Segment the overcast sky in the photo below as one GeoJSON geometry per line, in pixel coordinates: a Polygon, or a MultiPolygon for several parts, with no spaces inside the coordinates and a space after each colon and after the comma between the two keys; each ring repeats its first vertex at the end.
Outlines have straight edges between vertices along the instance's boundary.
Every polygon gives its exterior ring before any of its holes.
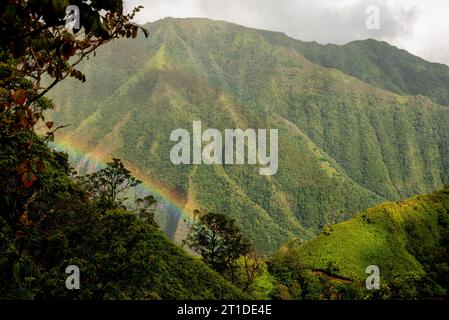
{"type": "Polygon", "coordinates": [[[359,39],[373,38],[386,41],[430,61],[449,64],[449,0],[125,0],[126,9],[129,9],[137,5],[144,5],[144,10],[137,16],[137,21],[141,23],[157,20],[166,17],[204,17],[233,22],[246,26],[283,32],[292,37],[307,41],[316,41],[323,44],[328,43],[342,44],[359,39]],[[365,23],[369,15],[365,12],[370,5],[378,6],[380,20],[379,29],[369,30],[365,23]]]}

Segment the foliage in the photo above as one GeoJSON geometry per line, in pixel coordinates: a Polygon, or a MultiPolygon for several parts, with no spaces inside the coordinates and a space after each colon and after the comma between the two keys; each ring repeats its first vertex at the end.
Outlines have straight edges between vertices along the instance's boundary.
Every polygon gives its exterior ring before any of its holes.
{"type": "MultiPolygon", "coordinates": [[[[36,183],[29,188],[17,187],[16,177],[6,170],[10,163],[0,162],[0,174],[3,182],[0,188],[0,267],[0,299],[197,299],[237,299],[248,297],[201,262],[187,255],[184,251],[173,244],[154,226],[154,222],[149,215],[155,199],[147,198],[139,206],[141,212],[130,212],[120,208],[107,210],[79,183],[71,178],[72,170],[69,166],[66,155],[49,150],[37,136],[32,150],[45,163],[45,169],[40,172],[36,183]],[[81,273],[81,289],[70,291],[65,288],[65,268],[71,264],[78,265],[81,273]],[[14,209],[17,199],[28,199],[25,205],[26,211],[18,218],[14,209]]],[[[21,151],[2,142],[11,158],[21,151]]]]}
{"type": "Polygon", "coordinates": [[[74,1],[81,6],[90,6],[91,10],[82,10],[83,31],[71,33],[62,28],[63,1],[12,1],[1,3],[0,106],[0,298],[17,299],[50,298],[101,299],[227,299],[249,298],[243,291],[257,298],[302,299],[406,299],[448,297],[448,190],[370,209],[342,224],[359,211],[387,199],[394,200],[439,188],[448,181],[449,110],[443,105],[447,100],[447,68],[419,60],[375,41],[361,42],[328,51],[319,46],[318,53],[309,54],[302,43],[271,33],[200,19],[166,19],[146,26],[154,36],[150,40],[136,39],[130,47],[125,40],[115,41],[98,50],[98,56],[87,63],[80,62],[92,50],[116,37],[137,38],[137,28],[129,22],[135,13],[123,16],[119,2],[93,1],[89,4],[74,1]],[[72,122],[75,128],[66,135],[66,141],[80,143],[89,151],[105,148],[108,156],[123,157],[170,188],[180,198],[198,205],[203,212],[226,211],[230,215],[202,214],[187,242],[213,269],[169,242],[154,225],[155,198],[138,199],[133,213],[124,208],[120,192],[138,182],[117,158],[101,171],[74,182],[66,154],[49,150],[45,143],[54,137],[56,122],[72,122]],[[173,128],[187,128],[199,118],[207,128],[278,128],[280,132],[280,169],[276,177],[260,177],[254,167],[207,166],[175,167],[168,160],[170,145],[165,142],[173,128]],[[80,291],[66,291],[64,268],[71,263],[80,266],[84,281],[80,291]],[[364,287],[365,268],[374,263],[382,269],[381,290],[368,292],[364,287]],[[258,252],[270,253],[290,238],[308,239],[324,228],[324,232],[307,243],[290,242],[267,261],[252,251],[246,237],[253,241],[258,252]],[[45,120],[54,104],[43,95],[50,92],[60,107],[53,122],[45,120]],[[34,129],[39,122],[49,131],[46,138],[37,137],[34,129]],[[83,85],[66,79],[84,80],[84,72],[91,82],[83,85]],[[416,81],[425,68],[425,84],[416,81]],[[43,77],[51,78],[49,86],[43,86],[43,77]],[[403,94],[422,94],[426,96],[407,96],[403,94]],[[53,86],[66,78],[59,88],[53,86]],[[374,54],[362,56],[368,50],[374,54]]]}
{"type": "Polygon", "coordinates": [[[237,262],[239,258],[249,253],[251,246],[249,242],[244,237],[240,230],[235,224],[235,220],[224,214],[209,213],[203,214],[198,213],[198,220],[194,222],[184,243],[186,245],[200,255],[206,264],[221,274],[228,276],[233,281],[235,282],[237,262]]]}
{"type": "Polygon", "coordinates": [[[157,206],[157,201],[153,196],[149,195],[142,198],[137,198],[135,201],[136,209],[135,207],[135,212],[139,217],[139,218],[147,224],[151,225],[156,227],[157,225],[155,218],[155,213],[157,206]]]}
{"type": "MultiPolygon", "coordinates": [[[[125,199],[119,199],[119,195],[125,192],[129,189],[133,188],[142,183],[130,174],[132,173],[127,169],[125,167],[121,160],[115,158],[110,162],[106,162],[106,167],[82,178],[83,183],[85,183],[86,188],[93,197],[99,199],[102,206],[108,209],[113,209],[122,206],[125,199]]],[[[149,206],[153,203],[148,203],[147,206],[149,206]]]]}
{"type": "MultiPolygon", "coordinates": [[[[226,212],[234,218],[259,253],[270,254],[292,238],[299,236],[304,240],[310,239],[328,225],[348,220],[357,213],[375,205],[437,190],[449,181],[449,128],[449,111],[447,107],[435,104],[428,97],[400,95],[385,91],[342,72],[320,66],[303,57],[293,44],[301,43],[290,38],[288,43],[272,41],[269,33],[222,22],[200,19],[164,19],[145,26],[152,35],[148,40],[141,37],[130,42],[125,39],[112,42],[99,49],[96,57],[78,66],[91,80],[83,85],[69,79],[50,94],[62,107],[51,114],[57,122],[72,123],[73,127],[65,129],[64,143],[80,146],[83,152],[101,151],[105,156],[125,159],[153,182],[166,188],[182,203],[188,203],[204,212],[226,212]],[[227,128],[279,128],[279,170],[273,177],[260,177],[256,166],[173,166],[169,157],[172,144],[168,141],[171,131],[177,128],[191,129],[193,120],[202,120],[203,128],[216,128],[222,131],[227,128]]],[[[374,46],[376,54],[385,46],[376,42],[363,42],[359,44],[366,47],[360,54],[374,46]]],[[[394,61],[401,60],[403,51],[391,50],[394,61]]],[[[417,59],[406,62],[411,66],[422,64],[417,59]]],[[[435,90],[443,91],[444,85],[435,83],[435,90]]],[[[388,69],[381,69],[382,78],[386,78],[388,69]]],[[[177,229],[176,221],[166,229],[177,229]]],[[[432,65],[443,71],[444,66],[432,65]]],[[[273,37],[286,37],[275,33],[273,37]]]]}
{"type": "Polygon", "coordinates": [[[147,36],[147,31],[130,22],[139,8],[126,15],[122,13],[122,1],[70,1],[81,9],[81,30],[70,32],[63,27],[63,19],[68,1],[3,1],[0,5],[0,40],[0,177],[2,181],[0,188],[0,299],[183,299],[232,299],[248,297],[205,265],[168,241],[154,225],[154,199],[147,197],[136,203],[136,212],[130,212],[120,206],[119,193],[139,183],[117,158],[104,169],[76,182],[66,154],[50,150],[46,144],[60,127],[54,128],[54,121],[45,121],[44,111],[53,108],[53,103],[44,96],[59,82],[69,77],[85,82],[85,75],[75,68],[86,57],[101,45],[118,37],[135,38],[140,28],[147,36]],[[69,291],[65,286],[65,268],[73,263],[81,269],[81,290],[69,291]],[[38,122],[50,130],[44,139],[35,133],[38,122]],[[46,86],[44,78],[51,80],[46,86]]]}
{"type": "Polygon", "coordinates": [[[39,160],[30,157],[36,125],[41,122],[51,131],[47,132],[47,138],[52,139],[56,130],[63,126],[54,128],[54,121],[45,121],[44,111],[53,108],[52,102],[44,97],[58,82],[69,77],[85,81],[85,76],[75,68],[81,61],[100,46],[115,38],[122,37],[136,37],[139,28],[147,35],[146,30],[130,22],[140,7],[133,10],[132,14],[123,14],[121,1],[98,1],[86,3],[80,0],[72,1],[20,1],[5,1],[0,4],[0,15],[2,19],[0,30],[0,126],[3,134],[12,138],[16,135],[28,134],[28,138],[19,148],[27,150],[18,164],[16,170],[25,186],[29,188],[36,180],[36,169],[34,163],[39,160]],[[65,9],[69,4],[78,6],[80,10],[81,28],[74,33],[64,27],[65,9]],[[51,84],[45,86],[44,80],[45,76],[51,79],[51,84]]]}
{"type": "Polygon", "coordinates": [[[2,3],[0,9],[2,20],[0,30],[1,38],[0,49],[2,53],[2,67],[4,67],[2,77],[2,87],[8,90],[21,90],[20,84],[25,78],[32,82],[29,92],[19,91],[13,94],[13,99],[24,102],[25,98],[30,99],[29,105],[47,93],[56,83],[69,76],[85,81],[85,77],[80,72],[74,68],[80,61],[103,44],[115,38],[122,37],[135,38],[139,29],[147,35],[146,30],[130,22],[142,7],[135,8],[131,14],[123,14],[122,1],[96,1],[88,4],[80,0],[70,1],[11,1],[2,3]],[[66,28],[64,18],[66,14],[66,8],[70,5],[76,5],[80,10],[80,29],[72,32],[66,28]],[[54,79],[51,85],[43,89],[40,84],[44,73],[54,79]],[[76,62],[69,63],[70,57],[76,57],[76,62]]]}
{"type": "Polygon", "coordinates": [[[274,291],[274,296],[278,298],[319,299],[422,299],[447,297],[449,288],[447,274],[449,259],[447,252],[447,243],[449,208],[449,190],[446,189],[427,196],[419,196],[403,201],[385,204],[371,209],[346,222],[334,225],[328,233],[323,233],[309,242],[299,245],[286,246],[276,253],[270,264],[270,271],[276,279],[278,289],[274,291]],[[370,265],[378,265],[381,272],[381,289],[369,291],[365,287],[365,268],[370,265]]]}
{"type": "Polygon", "coordinates": [[[248,293],[257,298],[261,299],[265,298],[266,293],[264,292],[270,291],[270,288],[263,288],[264,285],[270,286],[270,281],[268,272],[266,268],[266,264],[262,257],[257,254],[254,250],[250,251],[238,259],[236,265],[236,270],[234,278],[233,283],[237,285],[244,292],[248,293]],[[268,282],[268,284],[262,284],[263,281],[268,282]]]}
{"type": "Polygon", "coordinates": [[[218,272],[244,292],[254,297],[261,299],[267,298],[271,288],[271,280],[268,273],[264,259],[254,251],[251,244],[243,235],[241,231],[235,224],[235,220],[226,215],[213,213],[202,214],[196,210],[194,222],[190,225],[188,234],[183,244],[188,246],[192,250],[201,256],[204,262],[214,270],[218,272]]]}
{"type": "Polygon", "coordinates": [[[280,45],[292,48],[311,61],[327,68],[334,68],[383,89],[404,95],[423,95],[442,105],[449,106],[449,67],[442,64],[429,62],[385,42],[372,39],[354,41],[342,46],[330,44],[322,45],[315,42],[304,42],[292,39],[283,34],[271,32],[264,32],[266,39],[274,45],[280,45]]]}

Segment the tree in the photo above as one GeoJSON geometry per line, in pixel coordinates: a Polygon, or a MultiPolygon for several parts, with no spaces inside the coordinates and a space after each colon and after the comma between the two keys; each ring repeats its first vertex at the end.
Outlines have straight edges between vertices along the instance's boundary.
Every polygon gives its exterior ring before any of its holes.
{"type": "Polygon", "coordinates": [[[139,198],[135,200],[135,206],[136,204],[135,212],[140,219],[147,224],[150,225],[157,227],[157,224],[155,220],[155,213],[157,206],[158,203],[155,197],[151,195],[148,195],[143,198],[139,198]]]}
{"type": "Polygon", "coordinates": [[[193,224],[189,233],[184,243],[197,253],[201,255],[205,263],[213,269],[223,275],[229,278],[234,283],[236,279],[237,262],[239,258],[249,253],[251,249],[251,244],[242,234],[241,230],[235,225],[235,220],[226,215],[214,213],[201,214],[197,211],[194,213],[199,216],[197,220],[193,224]]]}
{"type": "Polygon", "coordinates": [[[247,254],[244,255],[239,264],[240,271],[238,273],[238,286],[245,292],[252,294],[254,290],[253,286],[254,286],[257,278],[262,275],[265,264],[262,259],[254,250],[250,250],[247,254]]]}
{"type": "Polygon", "coordinates": [[[123,164],[120,159],[113,158],[111,162],[107,162],[106,167],[89,175],[79,178],[86,187],[93,198],[98,199],[98,202],[106,209],[114,209],[120,207],[125,199],[119,199],[119,195],[131,188],[135,187],[141,183],[141,182],[131,175],[131,173],[123,164]]]}
{"type": "Polygon", "coordinates": [[[44,1],[36,0],[16,0],[14,1],[1,1],[0,6],[0,15],[2,19],[0,26],[0,131],[3,139],[17,139],[18,134],[28,139],[17,140],[26,142],[16,146],[24,151],[17,163],[11,163],[9,169],[17,174],[18,181],[28,188],[38,180],[39,160],[32,157],[32,147],[35,140],[35,125],[40,122],[44,123],[48,129],[47,138],[52,139],[56,130],[52,121],[45,122],[44,111],[53,108],[52,102],[44,96],[59,82],[68,77],[72,77],[85,82],[85,77],[76,67],[80,62],[100,46],[116,38],[123,37],[136,37],[139,29],[147,36],[148,31],[130,22],[142,7],[137,7],[129,14],[123,14],[122,1],[103,1],[63,0],[44,1]],[[69,30],[65,25],[66,9],[70,4],[79,7],[80,30],[69,30]],[[49,84],[45,84],[44,78],[50,80],[49,84]]]}
{"type": "Polygon", "coordinates": [[[27,78],[32,85],[27,92],[12,93],[13,99],[20,102],[28,98],[28,104],[35,102],[44,95],[60,81],[69,76],[84,81],[85,77],[74,67],[82,60],[101,45],[115,38],[122,37],[135,38],[140,28],[148,36],[148,31],[130,22],[142,7],[135,8],[131,14],[123,14],[123,1],[92,1],[88,3],[83,0],[36,1],[15,0],[0,3],[0,13],[2,20],[0,27],[1,40],[0,44],[2,68],[2,79],[6,89],[15,91],[23,89],[19,80],[27,78]],[[69,30],[65,25],[66,10],[70,4],[79,8],[80,30],[69,30]],[[49,86],[41,86],[41,80],[45,73],[53,79],[49,86]],[[12,63],[9,69],[5,62],[12,63]],[[76,57],[74,61],[69,61],[71,57],[76,57]]]}

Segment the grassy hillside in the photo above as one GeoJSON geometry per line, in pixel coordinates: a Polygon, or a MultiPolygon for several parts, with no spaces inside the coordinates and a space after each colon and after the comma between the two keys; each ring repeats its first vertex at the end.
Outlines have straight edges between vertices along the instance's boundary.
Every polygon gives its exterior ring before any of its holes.
{"type": "Polygon", "coordinates": [[[59,139],[104,158],[115,156],[127,161],[142,174],[170,190],[190,209],[194,208],[233,215],[261,252],[271,253],[286,241],[298,235],[307,240],[326,225],[347,220],[356,213],[386,200],[394,200],[439,189],[449,181],[449,109],[434,103],[429,98],[405,96],[385,91],[335,69],[327,69],[308,60],[289,44],[275,43],[266,37],[266,32],[245,28],[232,24],[201,19],[166,19],[147,25],[151,37],[130,42],[117,41],[99,50],[97,56],[80,67],[89,80],[82,85],[67,81],[53,91],[52,96],[58,108],[50,115],[59,123],[72,123],[59,139]],[[192,120],[202,120],[204,128],[275,128],[279,129],[279,169],[276,175],[268,177],[259,176],[256,166],[174,166],[169,159],[170,149],[175,144],[169,141],[170,131],[179,128],[191,130],[192,120]]]}
{"type": "Polygon", "coordinates": [[[409,298],[443,296],[448,294],[449,284],[447,275],[449,259],[448,251],[449,221],[449,187],[445,190],[424,196],[417,196],[407,200],[384,204],[361,213],[351,220],[328,227],[317,237],[302,245],[292,244],[284,247],[276,254],[271,266],[271,271],[277,276],[284,291],[280,290],[284,297],[309,298],[315,299],[320,297],[335,298],[360,298],[370,296],[388,298],[409,298]],[[381,292],[370,292],[364,288],[365,280],[368,276],[365,272],[366,266],[376,265],[380,268],[381,278],[381,292]]]}

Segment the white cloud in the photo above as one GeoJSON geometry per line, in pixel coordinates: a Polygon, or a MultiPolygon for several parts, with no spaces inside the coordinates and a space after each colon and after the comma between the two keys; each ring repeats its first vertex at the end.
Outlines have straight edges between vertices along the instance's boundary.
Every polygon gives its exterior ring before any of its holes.
{"type": "Polygon", "coordinates": [[[449,33],[449,0],[343,0],[191,0],[125,0],[128,9],[137,5],[143,5],[145,8],[138,18],[139,22],[152,21],[169,16],[174,17],[205,17],[233,22],[251,27],[284,32],[293,37],[301,40],[340,44],[359,39],[374,38],[387,41],[431,61],[449,64],[449,44],[447,40],[449,33]],[[380,9],[380,30],[368,30],[365,26],[366,15],[365,10],[368,5],[377,5],[380,9]]]}

